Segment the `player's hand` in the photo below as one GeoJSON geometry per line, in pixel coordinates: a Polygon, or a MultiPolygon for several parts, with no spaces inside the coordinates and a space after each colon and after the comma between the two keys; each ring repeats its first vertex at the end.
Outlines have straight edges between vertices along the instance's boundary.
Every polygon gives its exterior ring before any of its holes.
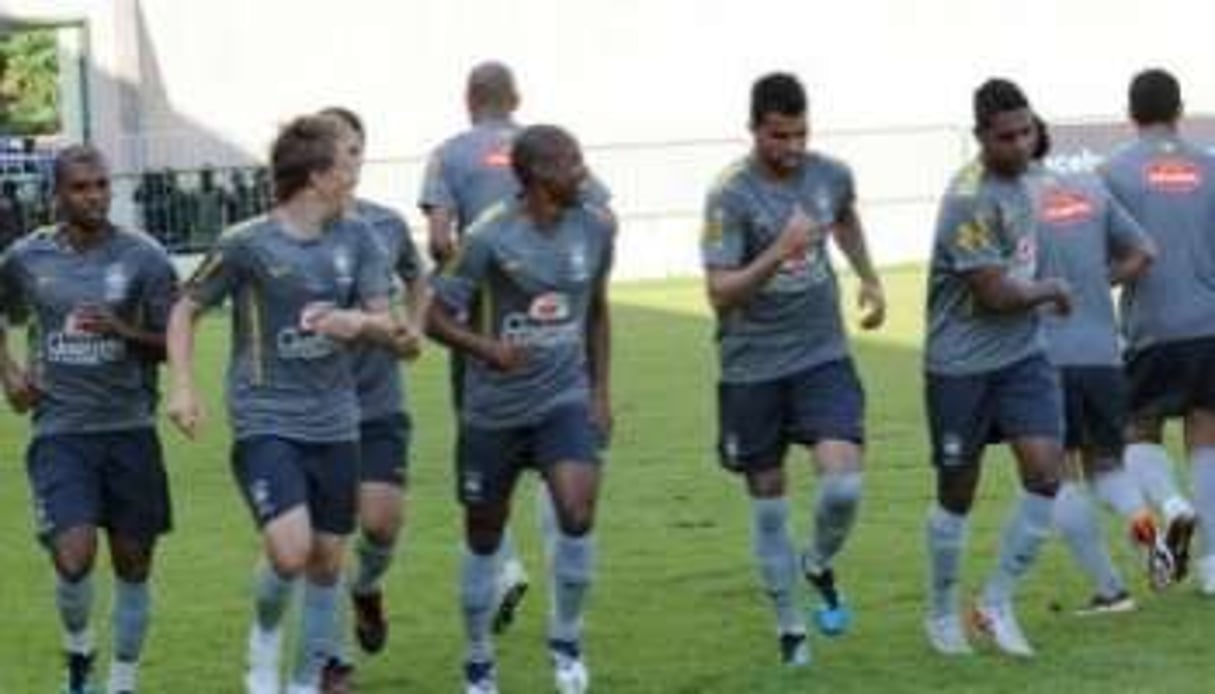
{"type": "Polygon", "coordinates": [[[816,227],[814,223],[801,206],[797,204],[776,241],[779,256],[785,260],[803,257],[812,242],[816,240],[816,227]]]}
{"type": "Polygon", "coordinates": [[[392,339],[392,350],[403,360],[412,362],[421,355],[423,342],[420,333],[410,325],[399,324],[394,331],[392,339]]]}
{"type": "Polygon", "coordinates": [[[590,417],[593,425],[599,432],[605,445],[611,440],[614,423],[614,419],[611,406],[610,397],[597,389],[593,394],[591,401],[590,417]]]}
{"type": "Polygon", "coordinates": [[[1045,287],[1047,302],[1056,313],[1062,316],[1067,316],[1072,312],[1073,304],[1072,292],[1067,282],[1058,278],[1049,278],[1043,281],[1045,287]]]}
{"type": "Polygon", "coordinates": [[[88,333],[126,338],[133,333],[132,328],[115,315],[111,308],[103,304],[85,304],[76,307],[73,311],[73,319],[77,329],[88,333]]]}
{"type": "Polygon", "coordinates": [[[858,294],[858,305],[862,312],[860,324],[863,330],[872,330],[878,328],[884,323],[886,310],[886,302],[883,289],[880,283],[875,282],[862,282],[858,294]]]}
{"type": "Polygon", "coordinates": [[[338,308],[329,302],[315,302],[305,307],[301,314],[301,328],[342,341],[350,341],[360,338],[366,329],[368,318],[362,311],[338,308]]]}
{"type": "Polygon", "coordinates": [[[174,388],[168,400],[166,412],[170,420],[182,434],[191,440],[195,439],[202,423],[203,418],[201,408],[192,389],[188,388],[174,388]]]}
{"type": "Polygon", "coordinates": [[[4,395],[15,413],[22,414],[27,412],[36,405],[41,393],[29,371],[15,364],[9,363],[3,371],[3,383],[4,395]]]}
{"type": "Polygon", "coordinates": [[[504,341],[496,341],[491,349],[486,361],[492,369],[505,373],[511,373],[522,367],[527,362],[527,353],[525,348],[517,344],[504,341]]]}
{"type": "Polygon", "coordinates": [[[439,265],[445,264],[455,253],[457,244],[454,234],[449,230],[441,230],[435,229],[430,235],[428,241],[428,249],[432,259],[439,265]]]}

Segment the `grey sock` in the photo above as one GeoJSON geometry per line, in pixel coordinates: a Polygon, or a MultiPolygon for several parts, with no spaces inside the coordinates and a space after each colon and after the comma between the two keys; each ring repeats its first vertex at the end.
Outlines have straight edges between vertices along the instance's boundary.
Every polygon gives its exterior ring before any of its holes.
{"type": "Polygon", "coordinates": [[[1203,539],[1204,556],[1215,556],[1215,447],[1197,447],[1191,453],[1191,479],[1194,491],[1194,498],[1203,539]]]}
{"type": "Polygon", "coordinates": [[[297,650],[295,667],[292,679],[295,685],[314,686],[318,684],[322,670],[327,660],[337,653],[336,633],[338,625],[338,606],[339,584],[324,585],[308,580],[305,584],[302,604],[300,636],[296,644],[297,650]]]}
{"type": "Polygon", "coordinates": [[[511,561],[519,561],[516,549],[513,540],[513,536],[509,528],[503,530],[498,547],[495,554],[499,566],[511,561]]]}
{"type": "Polygon", "coordinates": [[[1024,492],[1016,504],[1012,515],[1006,524],[1002,534],[997,565],[983,591],[983,601],[990,605],[1006,603],[1011,601],[1020,580],[1034,562],[1044,540],[1049,536],[1055,499],[1039,494],[1024,492]]]}
{"type": "Polygon", "coordinates": [[[1092,486],[1097,497],[1114,509],[1123,518],[1130,519],[1148,509],[1147,501],[1141,489],[1137,486],[1133,477],[1124,467],[1120,467],[1097,473],[1092,480],[1092,486]]]}
{"type": "Polygon", "coordinates": [[[954,514],[938,504],[931,509],[926,526],[926,541],[930,563],[930,610],[933,617],[959,614],[959,579],[962,554],[965,548],[967,532],[967,519],[965,515],[954,514]]]}
{"type": "Polygon", "coordinates": [[[549,638],[559,640],[576,642],[580,638],[585,599],[593,579],[595,552],[593,538],[590,533],[577,537],[558,532],[554,548],[552,567],[552,586],[553,596],[549,627],[549,638]]]}
{"type": "Polygon", "coordinates": [[[1106,542],[1097,517],[1095,506],[1079,484],[1067,481],[1060,488],[1054,502],[1054,522],[1075,560],[1091,579],[1098,594],[1109,598],[1125,591],[1125,585],[1114,567],[1106,546],[1106,542]]]}
{"type": "Polygon", "coordinates": [[[272,631],[278,627],[289,604],[297,579],[284,579],[270,565],[261,565],[255,574],[255,607],[257,624],[262,631],[272,631]]]}
{"type": "Polygon", "coordinates": [[[862,476],[859,472],[825,474],[820,478],[815,508],[815,525],[813,538],[807,558],[810,567],[819,572],[830,567],[833,560],[842,547],[854,523],[861,498],[862,476]]]}
{"type": "Polygon", "coordinates": [[[1149,443],[1135,443],[1127,445],[1124,456],[1127,470],[1132,474],[1151,502],[1159,508],[1163,508],[1171,499],[1181,496],[1174,475],[1172,462],[1166,450],[1162,445],[1149,443]]]}
{"type": "Polygon", "coordinates": [[[804,631],[804,620],[798,605],[795,591],[798,580],[798,570],[795,552],[788,532],[788,504],[786,498],[752,498],[752,547],[764,588],[772,601],[776,614],[780,633],[800,633],[804,631]]]}
{"type": "Polygon", "coordinates": [[[545,484],[537,485],[536,504],[537,517],[540,533],[542,539],[546,565],[551,567],[554,556],[558,532],[558,526],[554,504],[549,488],[545,484]]]}
{"type": "Polygon", "coordinates": [[[65,635],[65,645],[68,651],[82,653],[90,651],[92,647],[91,640],[88,634],[88,627],[93,601],[93,583],[91,573],[74,582],[67,581],[62,576],[56,578],[55,598],[65,635]]]}
{"type": "Polygon", "coordinates": [[[394,544],[380,544],[365,535],[360,535],[356,545],[357,566],[351,586],[350,591],[357,595],[364,595],[376,592],[380,589],[380,580],[392,564],[394,557],[394,544]]]}
{"type": "Polygon", "coordinates": [[[467,644],[466,660],[474,662],[488,662],[493,660],[493,647],[490,628],[493,615],[495,581],[498,565],[497,554],[479,555],[466,548],[464,555],[461,579],[461,599],[467,644]]]}
{"type": "Polygon", "coordinates": [[[112,624],[114,659],[130,663],[139,661],[147,630],[150,613],[150,597],[147,582],[132,583],[115,578],[115,596],[111,619],[112,624]]]}

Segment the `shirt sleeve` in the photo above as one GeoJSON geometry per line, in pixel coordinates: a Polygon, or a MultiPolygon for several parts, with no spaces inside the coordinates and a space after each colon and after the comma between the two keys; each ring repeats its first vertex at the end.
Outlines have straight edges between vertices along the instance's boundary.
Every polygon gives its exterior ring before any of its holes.
{"type": "Polygon", "coordinates": [[[1149,243],[1147,235],[1143,228],[1130,214],[1122,204],[1117,201],[1108,191],[1104,191],[1106,199],[1106,222],[1105,226],[1107,238],[1110,247],[1114,249],[1129,249],[1146,247],[1149,243]]]}
{"type": "Polygon", "coordinates": [[[701,248],[702,264],[706,269],[730,269],[742,266],[744,259],[746,223],[726,190],[718,189],[709,194],[705,204],[700,244],[701,248]]]}
{"type": "Polygon", "coordinates": [[[994,209],[986,209],[975,196],[948,195],[943,201],[938,223],[938,240],[950,261],[950,266],[954,271],[962,272],[991,267],[1007,267],[1008,261],[1002,248],[998,232],[1000,221],[994,209]]]}
{"type": "Polygon", "coordinates": [[[155,247],[148,250],[141,287],[140,305],[141,309],[141,322],[144,328],[153,332],[162,333],[166,330],[170,311],[178,293],[179,285],[176,269],[168,255],[162,248],[155,247]]]}
{"type": "Polygon", "coordinates": [[[356,266],[354,291],[357,304],[364,305],[378,299],[388,297],[391,292],[391,277],[388,258],[384,257],[372,236],[370,228],[354,229],[356,266]]]}
{"type": "Polygon", "coordinates": [[[394,269],[396,276],[404,283],[412,282],[422,274],[421,261],[407,223],[400,216],[394,216],[395,223],[400,241],[400,249],[395,260],[394,269]]]}
{"type": "Polygon", "coordinates": [[[458,313],[467,311],[487,277],[492,257],[492,250],[490,244],[482,234],[471,234],[461,246],[456,255],[432,281],[435,297],[450,309],[458,313]]]}
{"type": "Polygon", "coordinates": [[[221,235],[185,284],[184,291],[185,295],[204,308],[209,308],[219,304],[236,289],[239,282],[240,262],[240,242],[232,235],[221,235]]]}
{"type": "Polygon", "coordinates": [[[436,208],[455,211],[456,204],[453,187],[448,179],[448,168],[445,162],[445,152],[443,148],[439,148],[431,156],[427,163],[424,174],[419,199],[419,206],[424,212],[436,208]]]}
{"type": "Polygon", "coordinates": [[[19,277],[20,268],[12,246],[0,255],[0,318],[8,324],[14,324],[24,321],[27,311],[19,277]]]}

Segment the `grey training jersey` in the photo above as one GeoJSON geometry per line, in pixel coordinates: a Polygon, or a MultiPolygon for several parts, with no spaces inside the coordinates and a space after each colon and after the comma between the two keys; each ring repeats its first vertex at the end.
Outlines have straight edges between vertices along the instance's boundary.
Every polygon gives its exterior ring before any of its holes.
{"type": "Polygon", "coordinates": [[[1008,180],[986,173],[980,162],[973,162],[956,174],[940,203],[928,281],[925,367],[928,372],[943,375],[966,375],[992,371],[1044,351],[1040,312],[1035,309],[1014,314],[997,314],[984,309],[966,284],[965,273],[983,268],[1001,268],[1011,277],[1028,282],[1037,278],[1037,238],[1033,200],[1027,175],[1008,180]]]}
{"type": "Polygon", "coordinates": [[[1122,294],[1124,329],[1131,351],[1157,344],[1215,335],[1215,156],[1172,134],[1151,130],[1112,155],[1100,170],[1111,192],[1154,241],[1159,256],[1147,274],[1125,288],[1122,294]]]}
{"type": "MultiPolygon", "coordinates": [[[[381,346],[357,342],[351,349],[362,422],[406,411],[405,396],[398,357],[391,351],[381,346]]],[[[393,210],[369,201],[358,200],[355,213],[370,234],[375,251],[384,262],[389,272],[388,282],[398,297],[404,289],[404,285],[415,280],[421,272],[418,256],[407,225],[403,218],[393,210]]]]}
{"type": "Polygon", "coordinates": [[[510,375],[492,370],[478,359],[468,358],[464,374],[461,418],[474,426],[500,428],[533,424],[558,406],[588,401],[589,389],[586,336],[589,306],[598,285],[605,282],[611,267],[615,227],[606,209],[587,203],[567,210],[554,227],[538,229],[516,201],[507,199],[487,211],[470,230],[461,253],[434,280],[437,299],[458,315],[477,305],[468,321],[476,332],[523,346],[528,354],[525,364],[510,375]]]}
{"type": "MultiPolygon", "coordinates": [[[[523,127],[508,119],[487,119],[443,143],[432,155],[425,170],[419,204],[423,211],[438,208],[455,212],[455,228],[461,234],[489,207],[500,200],[518,195],[519,187],[511,165],[511,152],[514,140],[523,127]]],[[[586,179],[582,192],[583,200],[605,208],[611,199],[611,192],[601,181],[591,176],[586,179]]]]}
{"type": "Polygon", "coordinates": [[[1073,311],[1065,317],[1049,311],[1043,314],[1048,353],[1053,363],[1060,366],[1120,366],[1122,362],[1118,341],[1118,329],[1109,283],[1110,265],[1120,251],[1142,247],[1148,242],[1141,228],[1110,195],[1099,178],[1089,173],[1062,175],[1044,171],[1034,177],[1039,234],[1040,276],[1063,278],[1073,292],[1073,311]]]}
{"type": "Polygon", "coordinates": [[[518,186],[511,167],[511,146],[521,127],[508,119],[493,119],[478,123],[468,130],[446,141],[432,154],[425,172],[419,204],[423,209],[438,208],[452,211],[455,216],[455,227],[462,233],[484,210],[497,201],[514,195],[518,186]]]}
{"type": "Polygon", "coordinates": [[[157,397],[156,361],[120,337],[87,332],[77,325],[77,311],[89,307],[105,307],[122,320],[150,332],[164,333],[171,304],[176,299],[177,281],[173,265],[163,248],[149,236],[112,227],[98,244],[80,253],[69,245],[58,227],[46,227],[16,241],[0,259],[0,302],[8,313],[28,312],[32,316],[29,338],[32,373],[42,393],[34,411],[34,435],[112,431],[154,426],[157,397]]]}
{"type": "MultiPolygon", "coordinates": [[[[771,380],[846,356],[847,344],[840,314],[837,281],[824,238],[810,245],[802,257],[788,260],[746,304],[716,316],[722,382],[755,382],[771,380]]],[[[817,153],[806,153],[798,173],[791,180],[776,182],[765,179],[749,157],[727,168],[707,197],[701,245],[702,261],[706,270],[743,268],[764,251],[779,237],[797,205],[817,224],[831,225],[855,202],[854,184],[849,168],[837,161],[817,153]]]]}
{"type": "Polygon", "coordinates": [[[319,306],[356,307],[367,300],[388,296],[388,272],[363,223],[349,218],[333,223],[318,239],[302,240],[292,236],[275,217],[261,216],[226,230],[186,286],[187,295],[202,306],[213,306],[231,295],[233,320],[227,390],[230,419],[237,440],[264,434],[298,440],[324,442],[355,440],[358,434],[359,411],[348,350],[338,342],[310,330],[307,323],[308,310],[319,306]]]}

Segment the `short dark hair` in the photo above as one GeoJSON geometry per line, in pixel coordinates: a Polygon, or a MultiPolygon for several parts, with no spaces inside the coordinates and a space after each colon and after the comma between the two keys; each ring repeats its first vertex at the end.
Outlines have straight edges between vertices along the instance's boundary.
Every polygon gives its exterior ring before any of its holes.
{"type": "Polygon", "coordinates": [[[1036,132],[1036,143],[1032,158],[1037,161],[1044,159],[1049,153],[1052,146],[1052,142],[1048,125],[1042,117],[1035,113],[1033,118],[1036,132]]]}
{"type": "Polygon", "coordinates": [[[331,106],[325,108],[318,112],[318,115],[336,118],[352,129],[358,135],[360,139],[366,140],[366,131],[363,123],[360,117],[353,111],[347,108],[340,106],[331,106]]]}
{"type": "Polygon", "coordinates": [[[336,159],[339,128],[332,118],[318,115],[299,116],[281,128],[271,148],[270,167],[273,173],[274,199],[279,203],[289,200],[309,185],[312,174],[325,172],[333,167],[336,159]]]}
{"type": "Polygon", "coordinates": [[[789,116],[801,116],[807,112],[807,97],[804,89],[797,77],[790,73],[774,72],[762,76],[753,83],[751,91],[750,110],[750,122],[752,127],[758,126],[766,114],[773,113],[789,116]]]}
{"type": "Polygon", "coordinates": [[[58,152],[53,161],[52,173],[54,189],[58,191],[68,169],[73,166],[80,165],[89,165],[96,166],[108,171],[108,163],[103,153],[93,145],[87,144],[73,144],[58,152]]]}
{"type": "Polygon", "coordinates": [[[496,112],[508,112],[516,106],[518,99],[518,94],[512,72],[506,64],[496,61],[487,61],[477,65],[470,71],[467,81],[467,94],[470,102],[481,108],[496,112]]]}
{"type": "Polygon", "coordinates": [[[1168,71],[1158,68],[1152,68],[1141,71],[1132,78],[1128,91],[1128,102],[1131,118],[1139,125],[1149,125],[1161,123],[1171,123],[1180,117],[1182,107],[1180,86],[1178,80],[1168,71]]]}
{"type": "Polygon", "coordinates": [[[577,141],[569,132],[558,126],[542,124],[525,127],[514,140],[511,152],[511,160],[512,168],[522,188],[528,188],[539,179],[547,177],[556,157],[567,147],[577,148],[577,141]]]}
{"type": "Polygon", "coordinates": [[[1002,78],[990,78],[976,89],[973,96],[973,104],[974,126],[977,132],[989,128],[996,114],[1028,108],[1030,103],[1019,86],[1009,80],[1002,78]]]}

